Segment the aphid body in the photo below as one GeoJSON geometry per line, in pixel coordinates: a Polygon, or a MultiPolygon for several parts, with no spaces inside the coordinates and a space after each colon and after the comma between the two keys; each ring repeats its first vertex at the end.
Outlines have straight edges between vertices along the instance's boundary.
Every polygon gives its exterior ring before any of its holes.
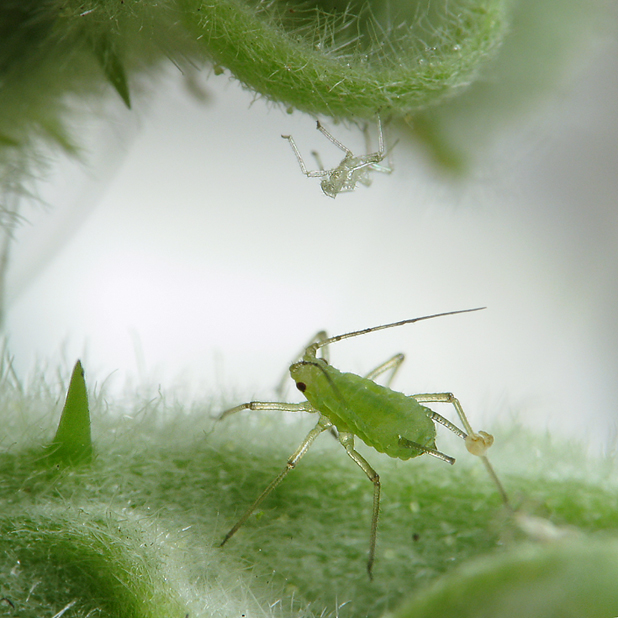
{"type": "Polygon", "coordinates": [[[325,359],[316,357],[310,353],[290,367],[290,373],[298,388],[311,404],[314,409],[330,420],[339,432],[348,432],[358,437],[366,444],[391,457],[406,460],[427,452],[416,447],[412,443],[435,450],[436,429],[432,419],[433,411],[417,402],[414,398],[352,373],[344,373],[329,365],[325,359]]]}

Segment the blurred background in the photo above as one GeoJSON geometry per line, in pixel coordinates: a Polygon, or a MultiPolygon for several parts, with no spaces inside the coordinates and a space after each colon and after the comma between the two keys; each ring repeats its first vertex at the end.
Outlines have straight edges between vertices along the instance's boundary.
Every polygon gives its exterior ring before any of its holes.
{"type": "MultiPolygon", "coordinates": [[[[34,205],[23,212],[28,221],[17,229],[6,286],[7,304],[5,326],[16,372],[25,380],[35,366],[71,365],[81,357],[91,385],[105,383],[110,393],[121,393],[128,385],[149,384],[188,400],[213,398],[216,406],[274,397],[273,390],[291,360],[320,328],[334,334],[426,314],[485,306],[485,311],[433,320],[340,343],[331,350],[331,363],[343,370],[365,373],[399,351],[408,356],[394,387],[407,393],[452,391],[460,398],[475,427],[488,429],[516,418],[537,429],[586,438],[596,451],[612,450],[616,433],[618,254],[618,46],[607,41],[583,62],[567,84],[517,125],[505,127],[500,140],[466,180],[447,179],[434,169],[422,149],[402,138],[393,149],[393,174],[375,174],[372,186],[330,199],[320,191],[319,180],[304,177],[283,134],[292,134],[312,169],[311,150],[318,150],[327,168],[338,164],[343,154],[315,130],[315,119],[299,113],[289,114],[244,90],[227,75],[183,76],[171,69],[147,105],[129,113],[112,96],[103,119],[82,121],[90,137],[82,163],[59,161],[39,190],[46,207],[34,205]]],[[[325,126],[356,153],[366,149],[360,127],[330,124],[325,126]]],[[[390,145],[399,137],[396,127],[385,127],[390,145]]]]}

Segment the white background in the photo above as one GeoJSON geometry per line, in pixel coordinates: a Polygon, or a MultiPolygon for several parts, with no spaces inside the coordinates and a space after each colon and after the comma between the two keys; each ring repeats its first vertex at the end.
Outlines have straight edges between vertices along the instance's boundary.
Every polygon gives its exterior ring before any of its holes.
{"type": "MultiPolygon", "coordinates": [[[[342,155],[316,131],[314,119],[299,113],[291,115],[257,100],[224,75],[203,80],[209,98],[202,103],[189,95],[178,72],[171,72],[148,105],[137,102],[130,114],[114,98],[108,117],[91,127],[93,147],[84,164],[62,164],[40,192],[51,208],[26,211],[30,223],[19,228],[7,284],[8,306],[6,329],[17,372],[25,378],[37,362],[71,365],[79,355],[84,362],[91,383],[107,380],[112,391],[130,382],[153,382],[186,398],[225,398],[230,403],[273,396],[272,389],[301,346],[320,328],[334,334],[429,313],[487,306],[483,312],[434,320],[341,343],[331,350],[331,361],[340,368],[363,373],[400,350],[409,358],[394,386],[408,393],[454,391],[477,427],[516,417],[534,426],[588,437],[602,449],[612,442],[616,424],[618,256],[618,66],[615,46],[596,57],[573,82],[518,125],[509,128],[468,182],[452,183],[436,175],[420,150],[402,140],[394,149],[395,172],[389,176],[376,173],[373,185],[330,200],[321,193],[318,180],[304,178],[282,133],[291,133],[310,162],[310,151],[317,148],[328,166],[338,163],[342,155]]],[[[365,150],[360,129],[326,124],[354,152],[365,150]]]]}

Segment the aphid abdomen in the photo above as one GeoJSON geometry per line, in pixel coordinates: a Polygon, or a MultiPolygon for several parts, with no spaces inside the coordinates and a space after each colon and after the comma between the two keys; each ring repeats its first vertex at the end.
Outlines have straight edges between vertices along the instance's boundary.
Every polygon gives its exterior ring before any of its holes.
{"type": "Polygon", "coordinates": [[[392,457],[406,460],[422,454],[423,452],[410,446],[410,441],[435,450],[435,426],[427,414],[425,407],[405,395],[354,374],[344,373],[341,377],[341,384],[339,388],[345,400],[349,402],[345,410],[346,422],[353,427],[352,431],[368,445],[392,457]]]}

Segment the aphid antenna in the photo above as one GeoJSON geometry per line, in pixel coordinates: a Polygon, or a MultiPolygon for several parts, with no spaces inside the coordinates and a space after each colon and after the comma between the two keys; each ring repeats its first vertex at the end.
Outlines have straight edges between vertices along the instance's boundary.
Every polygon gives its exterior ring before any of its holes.
{"type": "Polygon", "coordinates": [[[314,343],[309,347],[316,351],[321,348],[328,345],[345,339],[367,334],[372,332],[400,326],[434,318],[460,314],[478,311],[486,309],[486,307],[478,307],[476,308],[439,313],[400,321],[378,326],[371,327],[360,330],[331,337],[314,343]]]}

